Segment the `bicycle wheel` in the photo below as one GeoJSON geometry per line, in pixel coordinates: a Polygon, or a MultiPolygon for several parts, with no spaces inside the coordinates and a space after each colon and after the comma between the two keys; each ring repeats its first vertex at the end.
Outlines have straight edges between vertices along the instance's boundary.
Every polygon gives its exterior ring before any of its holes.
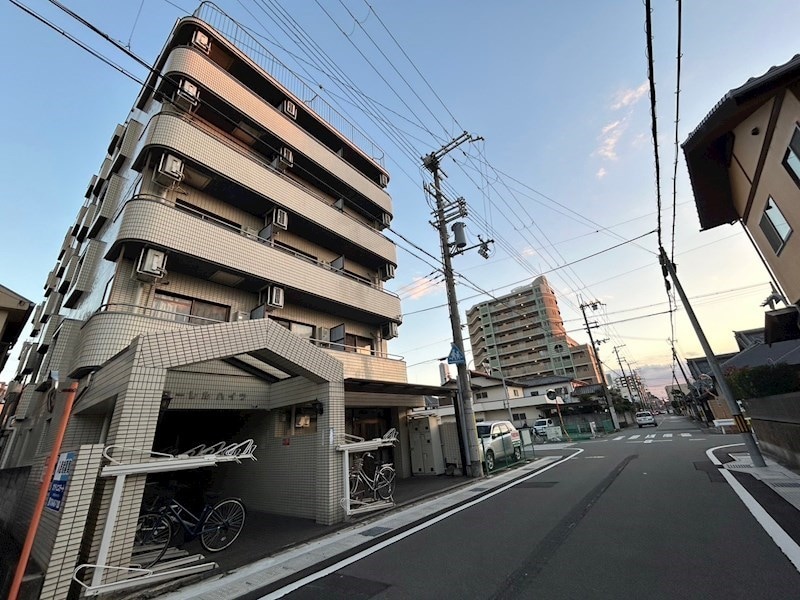
{"type": "Polygon", "coordinates": [[[358,472],[351,472],[349,478],[349,484],[350,498],[352,499],[361,500],[365,491],[364,483],[358,472]]]}
{"type": "Polygon", "coordinates": [[[132,556],[132,561],[142,565],[142,568],[148,568],[160,560],[168,548],[172,535],[172,526],[170,520],[165,515],[158,513],[147,513],[140,516],[137,523],[132,556]]]}
{"type": "Polygon", "coordinates": [[[395,487],[395,483],[396,471],[391,467],[383,466],[377,474],[375,480],[375,490],[378,496],[383,500],[389,500],[392,498],[395,487]]]}
{"type": "Polygon", "coordinates": [[[209,552],[221,551],[231,545],[237,538],[243,529],[246,513],[243,503],[237,499],[229,498],[218,503],[212,510],[204,522],[200,539],[201,545],[209,552]]]}

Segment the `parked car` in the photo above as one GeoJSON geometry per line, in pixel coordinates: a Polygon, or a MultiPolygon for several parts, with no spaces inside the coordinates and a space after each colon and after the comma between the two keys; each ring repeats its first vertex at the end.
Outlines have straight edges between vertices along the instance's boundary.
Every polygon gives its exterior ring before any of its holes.
{"type": "Polygon", "coordinates": [[[640,411],[635,414],[635,420],[639,428],[641,428],[646,425],[652,425],[656,427],[659,426],[653,415],[650,411],[640,411]]]}
{"type": "Polygon", "coordinates": [[[497,459],[513,456],[514,461],[520,461],[522,454],[520,433],[510,421],[486,421],[477,423],[477,428],[481,458],[488,472],[493,470],[497,459]]]}
{"type": "Polygon", "coordinates": [[[552,418],[541,418],[536,420],[533,426],[534,432],[538,435],[544,437],[546,436],[546,428],[554,426],[554,422],[552,418]]]}

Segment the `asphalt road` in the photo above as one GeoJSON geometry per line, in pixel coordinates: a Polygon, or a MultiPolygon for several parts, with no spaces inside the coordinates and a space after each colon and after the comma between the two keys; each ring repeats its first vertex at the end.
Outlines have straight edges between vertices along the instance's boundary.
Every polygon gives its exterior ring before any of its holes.
{"type": "Polygon", "coordinates": [[[290,599],[490,599],[542,598],[547,600],[612,599],[800,599],[800,574],[784,556],[713,467],[704,452],[709,448],[739,441],[739,436],[708,434],[683,417],[660,415],[658,428],[629,428],[617,435],[539,453],[576,457],[399,541],[285,596],[290,599]]]}

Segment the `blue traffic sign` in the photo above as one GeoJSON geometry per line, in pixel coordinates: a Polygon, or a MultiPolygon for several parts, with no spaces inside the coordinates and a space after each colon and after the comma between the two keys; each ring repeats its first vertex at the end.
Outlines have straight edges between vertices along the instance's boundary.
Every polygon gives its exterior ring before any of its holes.
{"type": "Polygon", "coordinates": [[[448,364],[454,364],[458,365],[461,364],[465,364],[465,359],[464,355],[458,348],[454,343],[449,354],[447,360],[448,364]]]}

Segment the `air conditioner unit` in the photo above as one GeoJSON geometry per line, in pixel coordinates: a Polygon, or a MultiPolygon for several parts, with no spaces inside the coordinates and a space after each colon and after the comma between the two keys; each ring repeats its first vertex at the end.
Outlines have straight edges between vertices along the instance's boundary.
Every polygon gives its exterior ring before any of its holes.
{"type": "Polygon", "coordinates": [[[211,41],[209,36],[203,31],[198,29],[193,34],[191,42],[193,46],[201,50],[207,54],[210,52],[211,46],[211,41]]]}
{"type": "Polygon", "coordinates": [[[156,278],[163,277],[166,273],[165,267],[167,257],[166,252],[152,248],[145,248],[141,252],[137,268],[137,273],[143,275],[156,278]]]}
{"type": "Polygon", "coordinates": [[[191,111],[195,110],[199,102],[199,89],[194,83],[187,79],[181,79],[180,83],[173,97],[173,103],[187,111],[191,111]]]}
{"type": "Polygon", "coordinates": [[[285,230],[288,228],[288,214],[286,210],[277,208],[272,211],[270,217],[269,222],[275,226],[281,228],[285,230]]]}
{"type": "Polygon", "coordinates": [[[282,102],[282,109],[284,113],[292,119],[296,119],[298,113],[296,104],[292,101],[287,99],[282,102]]]}
{"type": "Polygon", "coordinates": [[[268,296],[266,304],[271,307],[278,308],[283,308],[284,304],[284,289],[279,286],[270,286],[268,292],[268,296]]]}
{"type": "Polygon", "coordinates": [[[381,221],[384,226],[389,227],[391,223],[392,217],[390,213],[383,212],[381,217],[381,221]]]}
{"type": "Polygon", "coordinates": [[[183,177],[184,165],[183,161],[171,154],[164,153],[161,158],[159,165],[153,175],[153,180],[157,183],[164,186],[169,186],[176,182],[181,181],[183,177]]]}
{"type": "Polygon", "coordinates": [[[382,337],[385,339],[391,339],[397,337],[398,333],[398,324],[395,322],[388,322],[382,326],[381,331],[382,337]]]}
{"type": "Polygon", "coordinates": [[[383,173],[379,173],[379,185],[383,188],[387,187],[389,182],[389,178],[387,174],[383,173]]]}
{"type": "Polygon", "coordinates": [[[235,322],[249,320],[251,315],[247,312],[243,311],[235,311],[232,314],[231,322],[235,322]]]}
{"type": "Polygon", "coordinates": [[[395,277],[395,265],[391,264],[392,263],[388,263],[380,267],[380,278],[382,281],[386,281],[395,277]]]}

